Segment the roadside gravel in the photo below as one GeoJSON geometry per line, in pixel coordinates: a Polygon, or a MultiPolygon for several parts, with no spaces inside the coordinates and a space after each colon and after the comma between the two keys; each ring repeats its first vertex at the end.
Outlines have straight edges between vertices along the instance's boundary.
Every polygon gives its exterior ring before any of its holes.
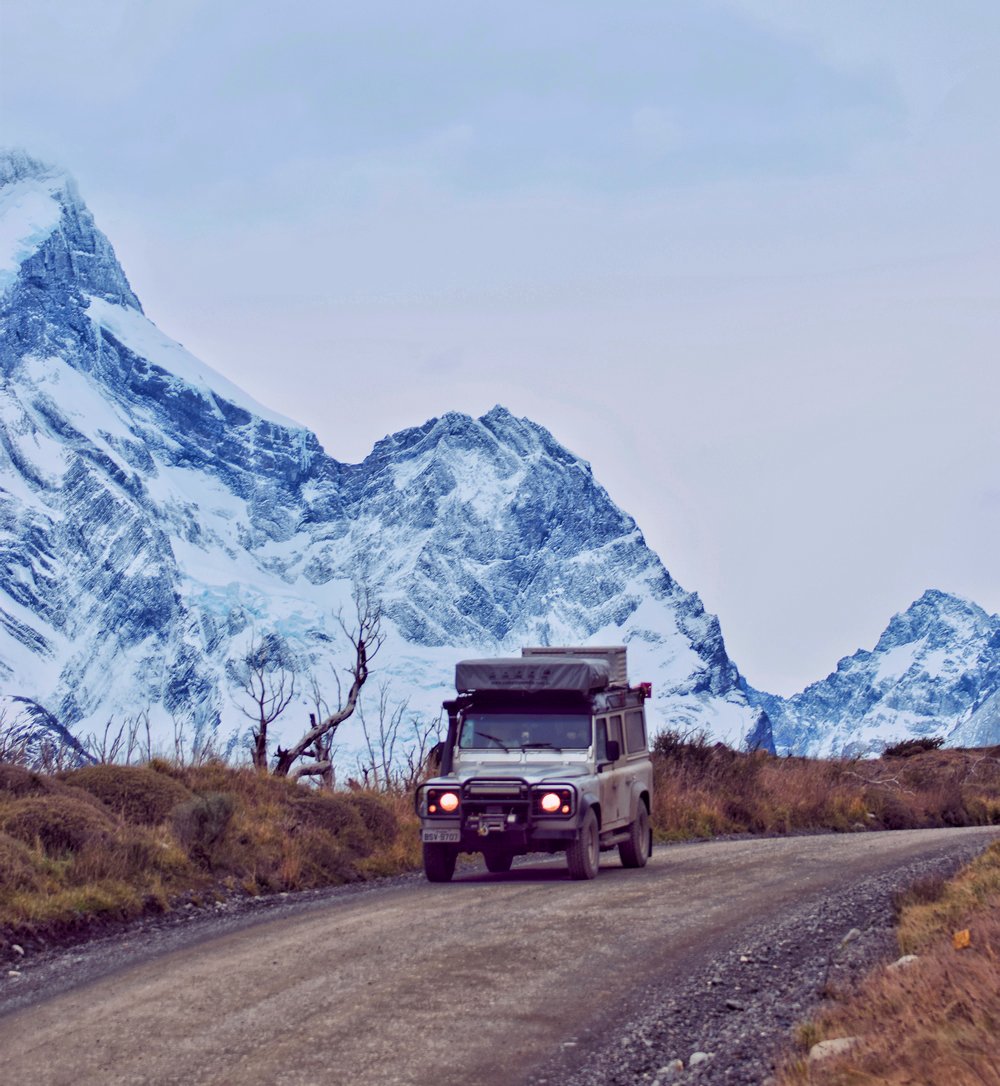
{"type": "Polygon", "coordinates": [[[491,875],[470,864],[451,886],[431,886],[416,874],[340,888],[185,909],[182,915],[141,921],[113,934],[65,950],[11,949],[0,984],[0,1042],[13,1081],[101,1083],[244,1083],[248,1086],[318,1086],[340,1080],[370,1086],[478,1083],[482,1086],[584,1086],[667,1083],[764,1083],[777,1051],[826,990],[847,984],[876,961],[894,958],[890,896],[925,874],[948,872],[980,851],[994,833],[975,829],[693,843],[658,849],[646,870],[625,872],[611,856],[593,884],[568,881],[563,863],[530,858],[508,876],[491,875]]]}
{"type": "Polygon", "coordinates": [[[597,1043],[581,1038],[528,1080],[534,1086],[629,1086],[636,1084],[696,1083],[700,1086],[761,1086],[774,1071],[775,1061],[793,1038],[794,1030],[828,996],[851,989],[871,968],[898,958],[891,903],[893,893],[928,875],[949,876],[981,851],[981,846],[958,846],[951,856],[919,860],[886,874],[865,878],[843,891],[785,912],[779,920],[753,926],[681,984],[647,986],[628,1017],[597,1043]],[[577,1057],[577,1046],[587,1049],[584,1063],[577,1057]]]}

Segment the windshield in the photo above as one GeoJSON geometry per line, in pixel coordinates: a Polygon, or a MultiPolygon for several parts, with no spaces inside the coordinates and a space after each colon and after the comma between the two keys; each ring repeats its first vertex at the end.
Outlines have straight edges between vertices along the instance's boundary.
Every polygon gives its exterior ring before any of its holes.
{"type": "Polygon", "coordinates": [[[591,719],[589,714],[558,712],[507,713],[472,709],[464,714],[459,743],[460,747],[470,749],[587,749],[591,744],[591,719]]]}

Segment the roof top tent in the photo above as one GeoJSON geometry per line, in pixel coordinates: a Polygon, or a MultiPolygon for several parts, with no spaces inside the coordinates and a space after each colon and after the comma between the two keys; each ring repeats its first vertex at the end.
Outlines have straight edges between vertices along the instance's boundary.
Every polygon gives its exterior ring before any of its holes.
{"type": "Polygon", "coordinates": [[[551,647],[544,647],[522,647],[522,657],[528,658],[540,656],[570,658],[585,658],[589,660],[601,660],[607,663],[610,686],[628,686],[627,665],[627,646],[583,646],[551,647]]]}
{"type": "Polygon", "coordinates": [[[601,658],[537,655],[531,657],[464,660],[456,664],[456,688],[459,694],[532,693],[567,693],[588,695],[608,689],[611,685],[611,672],[607,661],[601,658]]]}

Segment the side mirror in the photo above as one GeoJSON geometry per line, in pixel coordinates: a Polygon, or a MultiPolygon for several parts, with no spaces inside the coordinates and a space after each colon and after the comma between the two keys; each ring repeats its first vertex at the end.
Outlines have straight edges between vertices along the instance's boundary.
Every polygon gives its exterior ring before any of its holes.
{"type": "Polygon", "coordinates": [[[608,740],[606,744],[606,757],[609,762],[617,762],[621,756],[620,743],[614,740],[608,740]]]}

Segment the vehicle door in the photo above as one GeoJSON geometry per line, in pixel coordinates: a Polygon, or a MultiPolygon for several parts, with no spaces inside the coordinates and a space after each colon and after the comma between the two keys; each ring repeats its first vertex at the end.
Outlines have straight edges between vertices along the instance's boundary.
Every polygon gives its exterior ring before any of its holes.
{"type": "Polygon", "coordinates": [[[597,764],[605,766],[599,776],[599,788],[602,816],[602,829],[609,829],[618,825],[628,817],[627,795],[624,800],[626,810],[622,813],[623,771],[625,764],[625,754],[622,742],[622,717],[620,713],[598,718],[596,725],[595,746],[597,764]],[[613,763],[608,756],[608,741],[617,742],[620,758],[613,763]]]}
{"type": "Polygon", "coordinates": [[[624,730],[625,734],[625,761],[622,793],[626,799],[629,808],[622,812],[628,820],[633,816],[632,797],[644,791],[652,795],[652,770],[648,752],[644,710],[640,707],[625,710],[624,730]]]}

